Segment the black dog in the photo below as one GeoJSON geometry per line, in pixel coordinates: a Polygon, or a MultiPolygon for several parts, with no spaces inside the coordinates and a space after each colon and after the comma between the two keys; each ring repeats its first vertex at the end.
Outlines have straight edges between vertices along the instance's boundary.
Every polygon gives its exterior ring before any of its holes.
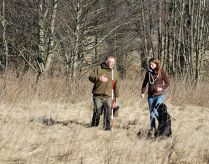
{"type": "Polygon", "coordinates": [[[155,133],[155,137],[160,136],[165,136],[170,137],[172,135],[171,126],[171,119],[169,113],[168,113],[166,105],[163,103],[159,103],[161,104],[157,104],[156,108],[159,116],[157,117],[158,123],[158,128],[155,133]]]}

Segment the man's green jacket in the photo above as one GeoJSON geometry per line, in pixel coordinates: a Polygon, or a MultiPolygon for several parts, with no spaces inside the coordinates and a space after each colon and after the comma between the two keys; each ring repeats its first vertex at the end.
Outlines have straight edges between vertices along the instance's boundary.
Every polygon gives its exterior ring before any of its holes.
{"type": "Polygon", "coordinates": [[[104,63],[102,63],[102,64],[95,68],[91,74],[89,75],[89,79],[94,85],[92,91],[92,92],[95,96],[99,96],[110,97],[112,96],[112,87],[114,90],[114,98],[119,97],[119,74],[117,70],[115,68],[113,69],[114,73],[113,82],[112,79],[112,70],[108,68],[106,64],[104,63]],[[102,82],[98,79],[103,75],[108,78],[108,81],[106,82],[102,82]]]}

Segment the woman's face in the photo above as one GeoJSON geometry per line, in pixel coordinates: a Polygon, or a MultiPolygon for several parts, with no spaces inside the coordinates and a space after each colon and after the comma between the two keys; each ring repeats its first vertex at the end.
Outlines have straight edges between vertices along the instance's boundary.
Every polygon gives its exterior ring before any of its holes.
{"type": "Polygon", "coordinates": [[[149,66],[153,71],[155,69],[157,65],[155,63],[151,62],[150,62],[149,66]]]}

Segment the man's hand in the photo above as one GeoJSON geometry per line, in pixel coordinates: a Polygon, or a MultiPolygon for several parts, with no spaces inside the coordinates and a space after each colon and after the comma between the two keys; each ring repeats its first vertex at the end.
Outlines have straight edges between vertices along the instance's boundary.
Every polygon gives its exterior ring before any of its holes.
{"type": "Polygon", "coordinates": [[[119,106],[119,102],[118,98],[115,98],[114,102],[113,100],[113,106],[111,107],[115,108],[119,106]]]}
{"type": "Polygon", "coordinates": [[[118,97],[116,97],[115,102],[116,107],[119,106],[119,101],[118,97]]]}
{"type": "Polygon", "coordinates": [[[141,94],[141,97],[144,98],[145,97],[144,94],[141,94]]]}
{"type": "Polygon", "coordinates": [[[99,80],[102,82],[107,82],[108,80],[107,76],[106,78],[105,75],[105,74],[101,76],[100,75],[99,80]]]}

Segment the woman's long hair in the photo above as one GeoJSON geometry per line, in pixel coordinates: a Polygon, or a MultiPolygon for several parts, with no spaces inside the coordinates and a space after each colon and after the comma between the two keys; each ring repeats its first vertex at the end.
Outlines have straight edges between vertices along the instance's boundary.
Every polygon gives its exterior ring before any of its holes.
{"type": "Polygon", "coordinates": [[[154,69],[154,73],[157,74],[161,73],[160,72],[160,62],[157,58],[153,57],[151,58],[150,58],[148,62],[150,68],[150,64],[151,62],[156,64],[156,68],[154,69]]]}

